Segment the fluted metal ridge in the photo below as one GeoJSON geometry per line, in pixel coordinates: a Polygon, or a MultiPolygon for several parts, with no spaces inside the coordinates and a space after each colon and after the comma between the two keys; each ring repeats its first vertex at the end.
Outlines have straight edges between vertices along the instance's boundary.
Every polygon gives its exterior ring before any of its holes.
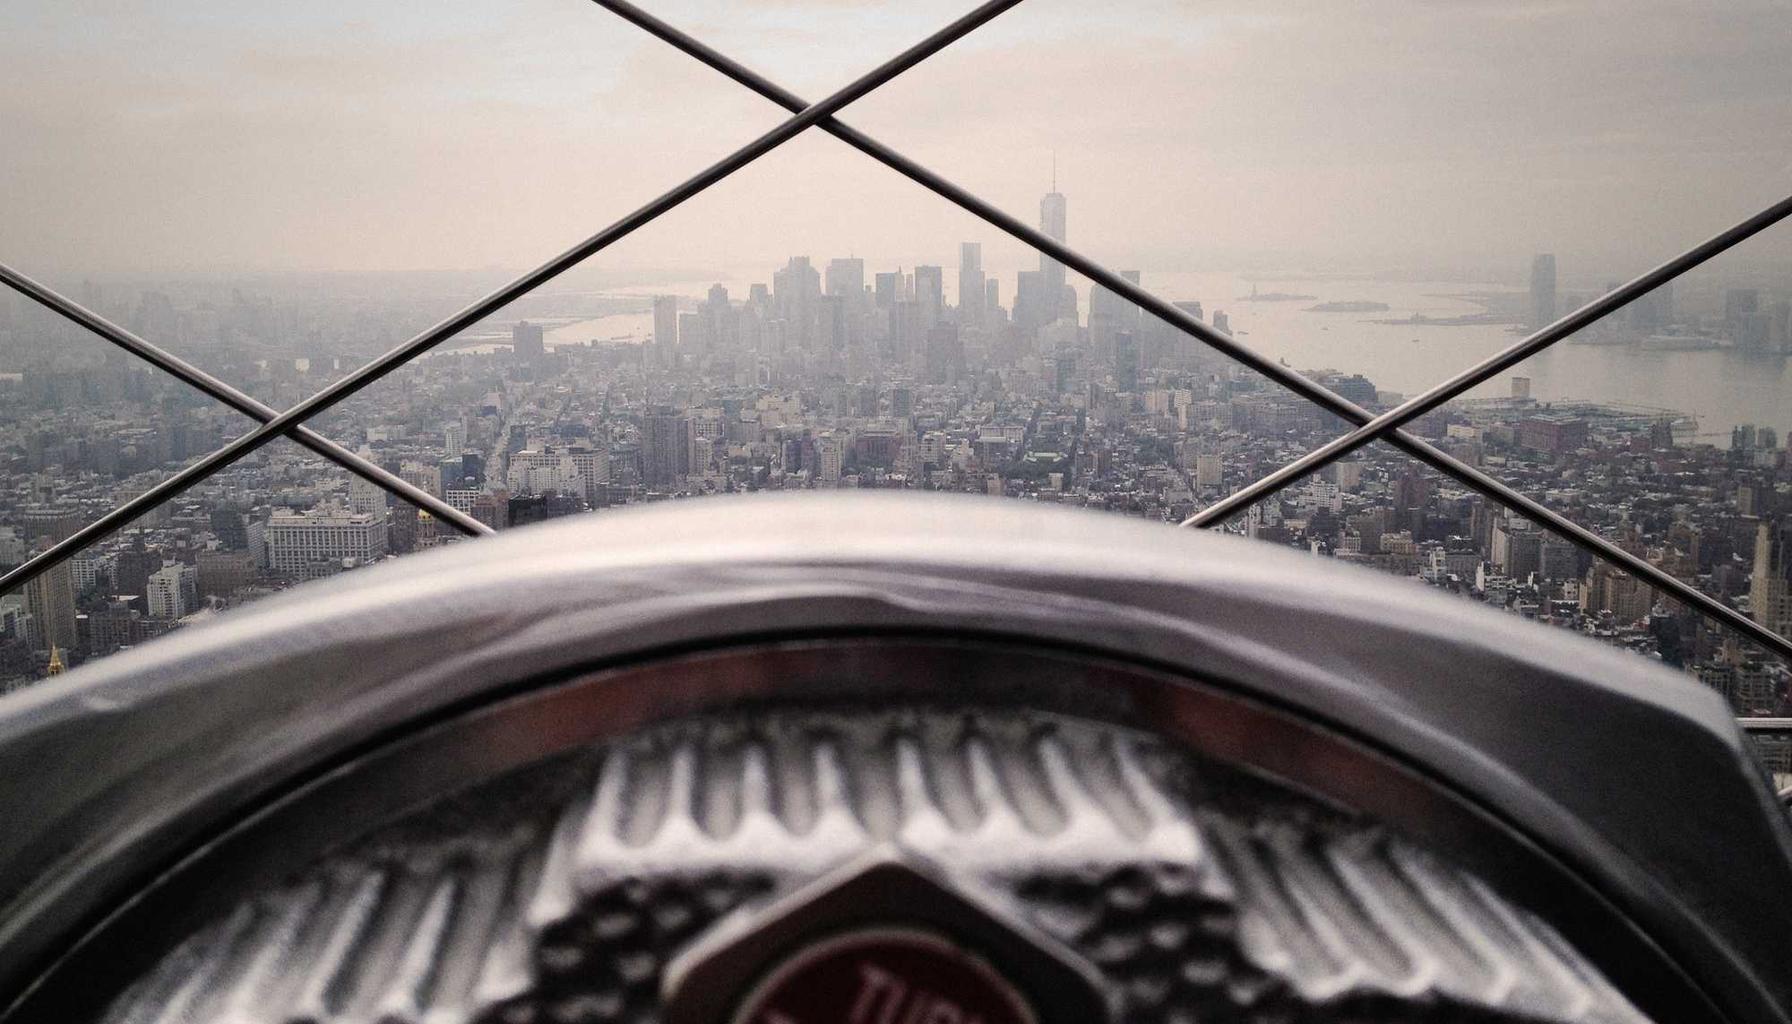
{"type": "Polygon", "coordinates": [[[1093,963],[1123,1020],[1170,1022],[1194,1006],[1208,1019],[1250,1021],[1397,1005],[1417,1019],[1452,1019],[1464,1012],[1521,1021],[1634,1022],[1643,1018],[1543,922],[1509,904],[1477,879],[1369,825],[1345,821],[1289,792],[1221,808],[1191,801],[1179,780],[1198,777],[1204,790],[1230,785],[1223,770],[1195,763],[1131,733],[1040,716],[899,713],[882,715],[789,714],[756,720],[676,723],[455,799],[454,820],[480,821],[473,836],[437,836],[409,821],[317,865],[279,891],[250,901],[189,940],[112,1007],[109,1024],[562,1022],[657,1019],[660,976],[669,960],[729,912],[761,904],[875,848],[924,856],[1093,963]],[[530,791],[528,774],[576,772],[575,796],[536,807],[505,795],[530,791]]]}

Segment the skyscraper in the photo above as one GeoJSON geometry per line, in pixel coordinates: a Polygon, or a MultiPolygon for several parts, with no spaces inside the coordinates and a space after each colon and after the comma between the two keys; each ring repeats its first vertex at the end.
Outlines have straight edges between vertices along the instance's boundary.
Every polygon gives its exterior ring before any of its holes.
{"type": "Polygon", "coordinates": [[[709,289],[702,311],[706,334],[712,347],[727,349],[735,349],[739,340],[739,324],[726,287],[717,282],[709,289]]]}
{"type": "Polygon", "coordinates": [[[899,270],[891,272],[880,272],[875,275],[875,304],[878,309],[891,309],[902,297],[902,275],[899,270]]]}
{"type": "MultiPolygon", "coordinates": [[[[1061,263],[1042,253],[1039,265],[1043,306],[1039,311],[1041,323],[1052,323],[1063,314],[1063,294],[1065,287],[1065,269],[1061,263]]],[[[1040,229],[1046,236],[1061,243],[1067,242],[1067,201],[1065,196],[1057,191],[1054,160],[1052,191],[1042,198],[1040,206],[1040,229]]]]}
{"type": "Polygon", "coordinates": [[[36,644],[40,650],[54,646],[71,651],[79,640],[72,571],[68,562],[61,562],[24,585],[25,608],[32,618],[36,644]]]}
{"type": "Polygon", "coordinates": [[[156,618],[179,619],[197,609],[197,572],[195,567],[178,562],[168,564],[150,576],[146,596],[148,615],[156,618]]]}
{"type": "MultiPolygon", "coordinates": [[[[1097,358],[1104,359],[1115,352],[1115,337],[1123,331],[1134,334],[1134,353],[1133,368],[1135,372],[1139,365],[1140,310],[1137,306],[1101,285],[1091,285],[1087,324],[1090,344],[1097,358]]],[[[1130,283],[1137,284],[1141,281],[1140,271],[1122,271],[1121,276],[1130,283]]]]}
{"type": "Polygon", "coordinates": [[[649,487],[665,487],[673,484],[688,471],[689,455],[689,421],[683,416],[663,408],[644,417],[641,435],[642,483],[649,487]]]}
{"type": "Polygon", "coordinates": [[[1554,321],[1557,316],[1557,274],[1556,261],[1553,254],[1538,254],[1533,258],[1530,281],[1531,327],[1536,330],[1554,321]]]}
{"type": "Polygon", "coordinates": [[[807,256],[790,257],[786,266],[773,274],[772,300],[774,311],[778,317],[787,321],[793,339],[802,351],[811,351],[815,340],[815,322],[821,294],[820,274],[815,270],[807,256]]]}
{"type": "Polygon", "coordinates": [[[1017,276],[1012,315],[1013,321],[1025,330],[1032,331],[1052,321],[1047,316],[1048,303],[1046,297],[1045,275],[1043,271],[1020,271],[1017,276]]]}
{"type": "Polygon", "coordinates": [[[816,478],[818,482],[828,485],[838,485],[842,475],[843,466],[844,448],[842,439],[832,431],[825,431],[815,439],[816,467],[816,478]]]}
{"type": "Polygon", "coordinates": [[[961,379],[964,369],[964,350],[958,326],[948,323],[941,323],[932,328],[927,335],[924,363],[928,380],[932,383],[950,383],[961,379]]]}
{"type": "Polygon", "coordinates": [[[919,306],[922,331],[928,331],[940,321],[943,310],[943,272],[940,266],[917,266],[914,271],[915,298],[919,306]]]}
{"type": "Polygon", "coordinates": [[[664,295],[655,297],[653,304],[654,324],[653,343],[661,352],[668,353],[676,347],[678,326],[678,301],[676,296],[664,295]]]}
{"type": "Polygon", "coordinates": [[[980,243],[964,242],[960,247],[957,300],[959,322],[965,325],[977,325],[983,323],[986,300],[984,272],[982,268],[980,243]]]}
{"type": "Polygon", "coordinates": [[[1136,335],[1133,331],[1123,330],[1115,333],[1113,343],[1115,388],[1122,392],[1135,392],[1138,388],[1139,354],[1136,335]]]}
{"type": "Polygon", "coordinates": [[[543,328],[537,324],[533,324],[525,320],[513,325],[513,353],[520,360],[533,360],[541,358],[545,353],[543,328]]]}
{"type": "Polygon", "coordinates": [[[865,293],[865,269],[864,260],[859,258],[832,259],[827,266],[825,277],[825,294],[829,296],[841,296],[847,300],[849,307],[857,308],[862,301],[865,293]]]}
{"type": "Polygon", "coordinates": [[[1782,635],[1792,631],[1792,516],[1775,522],[1763,522],[1758,525],[1750,587],[1751,614],[1757,623],[1782,635]]]}

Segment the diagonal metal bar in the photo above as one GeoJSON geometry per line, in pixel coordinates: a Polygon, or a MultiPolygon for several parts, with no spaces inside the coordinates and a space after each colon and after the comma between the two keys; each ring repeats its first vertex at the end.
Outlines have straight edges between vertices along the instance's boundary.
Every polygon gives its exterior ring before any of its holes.
{"type": "Polygon", "coordinates": [[[592,255],[618,241],[852,103],[1017,4],[1021,0],[989,0],[814,105],[803,107],[791,118],[589,238],[390,351],[188,467],[0,577],[0,594],[13,590],[185,488],[209,476],[287,432],[306,419],[346,399],[414,357],[481,320],[592,255]]]}
{"type": "MultiPolygon", "coordinates": [[[[134,354],[224,404],[265,424],[275,418],[278,411],[67,298],[15,269],[0,262],[0,282],[116,346],[134,354]]],[[[469,537],[493,533],[491,528],[425,491],[365,459],[307,427],[298,426],[291,433],[293,439],[309,449],[445,521],[469,537]]]]}
{"type": "MultiPolygon", "coordinates": [[[[1755,641],[1792,663],[1792,640],[1773,631],[1684,581],[1481,471],[1452,459],[1460,471],[1451,474],[1464,484],[1529,519],[1543,525],[1598,557],[1615,564],[1709,617],[1755,641]]],[[[1384,439],[1418,457],[1421,452],[1401,442],[1401,431],[1384,439]]]]}
{"type": "Polygon", "coordinates": [[[1598,321],[1645,294],[1792,215],[1792,196],[1787,198],[1605,294],[1515,344],[1466,369],[1352,431],[1282,467],[1186,519],[1181,526],[1214,526],[1294,481],[1378,439],[1455,398],[1462,393],[1598,321]]]}
{"type": "MultiPolygon", "coordinates": [[[[1013,237],[1042,252],[1214,348],[1353,423],[1362,424],[1373,418],[1371,414],[1321,385],[1265,357],[1106,268],[849,125],[829,117],[816,126],[1013,237]]],[[[592,0],[596,3],[789,111],[805,109],[805,100],[626,0],[592,0]]],[[[1437,457],[1450,458],[1439,451],[1437,457]]]]}
{"type": "MultiPolygon", "coordinates": [[[[862,132],[829,117],[816,126],[1009,235],[1057,260],[1208,345],[1353,423],[1363,425],[1374,420],[1372,414],[1297,372],[1267,359],[1115,273],[1035,229],[862,132]]],[[[1610,560],[1792,661],[1792,642],[1714,599],[1402,429],[1386,434],[1387,442],[1524,516],[1547,525],[1594,554],[1610,560]]],[[[793,111],[805,108],[802,98],[626,0],[592,0],[594,2],[767,99],[793,111]]]]}

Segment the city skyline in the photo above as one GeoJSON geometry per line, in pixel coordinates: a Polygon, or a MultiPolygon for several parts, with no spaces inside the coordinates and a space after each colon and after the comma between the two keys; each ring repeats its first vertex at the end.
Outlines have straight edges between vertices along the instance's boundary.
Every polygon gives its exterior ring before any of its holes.
{"type": "MultiPolygon", "coordinates": [[[[1052,260],[1016,272],[1006,305],[1002,279],[986,273],[981,242],[957,242],[958,262],[885,270],[861,257],[792,257],[741,296],[717,283],[698,300],[666,294],[650,299],[651,335],[642,344],[548,344],[542,323],[505,320],[508,342],[414,363],[319,423],[401,478],[495,529],[679,495],[844,487],[916,487],[1083,505],[1172,523],[1340,430],[1342,423],[1103,289],[1056,286],[1052,260]]],[[[0,601],[0,662],[43,676],[293,584],[454,540],[441,524],[370,483],[275,454],[246,462],[154,519],[99,544],[0,601]],[[304,480],[296,493],[268,483],[304,480]]],[[[1676,412],[1590,402],[1539,402],[1529,376],[1514,374],[1500,397],[1460,399],[1416,427],[1456,456],[1498,467],[1511,482],[1579,481],[1557,497],[1622,547],[1734,601],[1769,629],[1789,631],[1791,490],[1779,479],[1792,474],[1792,422],[1738,425],[1723,444],[1681,434],[1676,412]],[[1659,489],[1660,468],[1638,477],[1636,459],[1726,484],[1721,505],[1698,512],[1636,497],[1659,489]]],[[[1230,531],[1408,575],[1423,583],[1600,638],[1685,668],[1725,694],[1740,715],[1782,711],[1792,673],[1642,581],[1481,497],[1372,448],[1246,510],[1230,531]]],[[[199,403],[168,403],[168,385],[113,357],[55,370],[40,353],[13,386],[26,407],[69,422],[71,443],[39,428],[15,455],[13,497],[0,505],[0,565],[82,524],[82,492],[111,473],[128,493],[137,471],[212,449],[232,432],[228,417],[199,403]],[[142,432],[159,454],[104,445],[81,424],[85,405],[152,400],[164,409],[142,432]],[[45,473],[52,465],[80,468],[73,479],[45,473]]],[[[1595,350],[1792,353],[1791,287],[1651,292],[1567,345],[1595,350]]],[[[1531,259],[1528,289],[1478,296],[1481,312],[1455,318],[1372,321],[1419,329],[1525,332],[1598,294],[1562,291],[1553,253],[1531,259]]],[[[253,355],[224,337],[277,330],[285,316],[238,297],[222,319],[145,291],[131,317],[226,361],[253,355]],[[220,330],[208,343],[189,333],[203,321],[220,330]]],[[[1225,308],[1298,308],[1316,331],[1338,312],[1372,316],[1386,304],[1254,290],[1248,295],[1179,299],[1178,307],[1224,332],[1232,328],[1225,308]]],[[[341,357],[251,360],[257,390],[284,404],[347,365],[341,357]]],[[[1301,371],[1361,406],[1384,409],[1402,400],[1364,374],[1310,365],[1301,371]]],[[[1053,190],[1039,204],[1040,231],[1065,240],[1073,222],[1071,198],[1053,190]]],[[[23,354],[47,322],[0,309],[0,328],[23,354]]]]}
{"type": "MultiPolygon", "coordinates": [[[[487,271],[309,273],[295,268],[326,252],[339,208],[315,194],[331,145],[296,159],[306,187],[282,194],[278,174],[208,189],[208,175],[244,172],[226,147],[157,171],[156,152],[180,122],[219,113],[177,90],[148,136],[137,208],[100,226],[162,277],[86,268],[71,295],[232,385],[199,384],[224,410],[33,305],[1,302],[0,570],[23,564],[30,583],[0,598],[0,684],[22,686],[291,586],[460,540],[460,535],[661,500],[776,490],[908,488],[1062,504],[1176,524],[1207,516],[1229,533],[1379,570],[1625,648],[1696,675],[1745,716],[1792,712],[1792,668],[1767,652],[1792,630],[1791,517],[1792,245],[1769,229],[1685,277],[1626,288],[1624,309],[1481,372],[1436,409],[1406,401],[1590,303],[1732,218],[1717,214],[1784,184],[1757,172],[1779,158],[1777,78],[1750,73],[1675,81],[1713,105],[1664,144],[1555,79],[1455,77],[1442,105],[1364,91],[1387,67],[1334,97],[1352,117],[1320,132],[1286,104],[1362,65],[1343,59],[1192,132],[1129,134],[1131,112],[1161,125],[1188,97],[1122,94],[1163,80],[1097,74],[1087,97],[1113,124],[1042,115],[1036,103],[1087,57],[1053,36],[1087,20],[1046,3],[1043,20],[1006,19],[853,107],[851,118],[1014,210],[1033,228],[1007,227],[922,171],[932,196],[816,132],[800,133],[708,186],[701,177],[611,246],[595,241],[434,330],[416,330],[506,277],[504,251],[544,223],[519,192],[556,183],[560,159],[513,134],[465,195],[412,166],[410,187],[439,213],[474,199],[465,223],[489,248],[461,244],[381,195],[386,134],[366,135],[343,206],[361,213],[352,264],[426,251],[442,265],[495,252],[487,271]],[[128,238],[143,213],[177,226],[181,211],[152,206],[158,172],[203,204],[225,252],[257,224],[230,219],[251,190],[271,262],[229,255],[230,273],[192,274],[205,259],[168,259],[128,238]],[[1267,493],[1214,504],[1321,447],[1335,456],[1346,425],[1395,408],[1412,417],[1399,444],[1447,473],[1441,478],[1378,442],[1267,493]],[[193,460],[221,472],[38,574],[86,524],[193,460]],[[353,476],[279,441],[226,468],[246,423],[298,404],[353,476]],[[407,337],[417,338],[362,391],[325,410],[331,384],[407,337]],[[1018,52],[1052,52],[1063,63],[939,92],[955,76],[987,77],[1018,52]],[[1443,160],[1407,179],[1416,142],[1386,129],[1426,124],[1443,160]],[[1437,120],[1464,100],[1481,115],[1474,139],[1437,120]],[[1277,165],[1279,130],[1307,134],[1299,168],[1277,165]],[[960,101],[989,135],[968,141],[939,96],[960,101]],[[1534,161],[1517,187],[1500,186],[1502,160],[1534,161]],[[1328,171],[1349,157],[1350,195],[1328,171]],[[1598,127],[1581,150],[1560,135],[1598,127]]],[[[1594,5],[1430,14],[1402,27],[1260,10],[1195,19],[1178,38],[1226,67],[1250,40],[1294,53],[1313,32],[1433,41],[1491,54],[1547,27],[1573,37],[1594,5]]],[[[605,105],[634,126],[604,141],[654,176],[754,134],[751,117],[704,125],[717,109],[693,82],[689,112],[605,105]],[[682,155],[660,160],[650,137],[672,125],[682,155]]],[[[1741,7],[1690,45],[1641,14],[1613,49],[1670,64],[1696,51],[1755,46],[1741,7]]],[[[416,67],[394,60],[365,80],[341,63],[338,102],[370,87],[391,104],[460,101],[403,84],[416,67]]],[[[585,235],[629,194],[585,190],[554,207],[551,231],[585,235]]],[[[505,52],[506,103],[533,104],[545,50],[505,52]]],[[[242,25],[227,17],[159,37],[204,38],[222,55],[242,25]]],[[[258,71],[295,84],[313,71],[268,51],[258,71]]],[[[44,241],[37,213],[0,210],[22,242],[44,241]]],[[[389,12],[367,24],[372,54],[405,32],[389,12]]],[[[325,110],[277,89],[260,97],[293,105],[255,125],[325,110]]],[[[477,130],[447,164],[460,170],[482,161],[477,130]]],[[[118,213],[112,192],[89,192],[83,217],[118,213]]],[[[99,237],[76,216],[59,224],[74,244],[99,237]]],[[[32,30],[54,31],[52,11],[27,8],[32,30]]],[[[593,186],[616,164],[587,157],[593,186]]],[[[25,146],[42,171],[58,149],[25,146]]],[[[721,31],[766,15],[747,7],[721,31]]]]}

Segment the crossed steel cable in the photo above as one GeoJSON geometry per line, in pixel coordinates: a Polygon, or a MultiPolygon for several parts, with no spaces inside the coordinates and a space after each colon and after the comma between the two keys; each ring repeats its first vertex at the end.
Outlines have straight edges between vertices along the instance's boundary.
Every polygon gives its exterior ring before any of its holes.
{"type": "MultiPolygon", "coordinates": [[[[1044,253],[1201,341],[1358,426],[1352,446],[1332,453],[1330,444],[1308,455],[1300,472],[1251,486],[1256,501],[1324,462],[1315,457],[1324,451],[1330,459],[1372,440],[1383,439],[1525,517],[1542,522],[1584,548],[1619,565],[1792,661],[1792,642],[1701,591],[1404,430],[1402,424],[1511,365],[1594,322],[1649,290],[1686,272],[1792,213],[1791,197],[1613,291],[1396,410],[1376,417],[1307,377],[1255,352],[1182,310],[850,126],[830,117],[816,126],[1013,237],[1044,253]],[[1429,404],[1415,412],[1407,408],[1422,401],[1429,404]]],[[[626,0],[592,0],[788,111],[804,109],[803,99],[626,0]]],[[[1205,525],[1220,520],[1215,517],[1182,525],[1205,525]]]]}
{"type": "MultiPolygon", "coordinates": [[[[217,400],[265,424],[275,418],[278,411],[158,347],[5,264],[0,264],[0,282],[118,347],[132,353],[217,400]]],[[[472,537],[492,533],[492,528],[301,424],[291,431],[292,439],[365,479],[417,505],[472,537]]]]}
{"type": "Polygon", "coordinates": [[[170,497],[301,425],[306,419],[346,399],[418,355],[454,335],[652,221],[878,87],[1020,2],[1016,0],[987,0],[983,4],[819,102],[812,105],[613,224],[325,388],[84,527],[0,577],[0,594],[14,590],[170,497]]]}
{"type": "MultiPolygon", "coordinates": [[[[1509,508],[1537,520],[1792,660],[1792,641],[1400,428],[1406,423],[1792,214],[1792,197],[1573,312],[1526,339],[1386,413],[1375,416],[1314,381],[1271,360],[835,118],[833,114],[997,16],[1020,0],[991,0],[818,103],[812,104],[625,0],[593,1],[794,114],[792,118],[596,235],[281,414],[269,418],[251,411],[264,424],[1,577],[0,593],[30,580],[90,542],[285,432],[302,438],[303,420],[344,399],[405,362],[635,230],[810,127],[818,127],[1006,233],[1057,260],[1210,346],[1359,427],[1196,515],[1182,525],[1211,525],[1333,460],[1375,440],[1385,440],[1509,508]]],[[[182,376],[222,401],[230,400],[198,381],[182,376]]],[[[384,487],[391,484],[348,466],[384,487]]]]}
{"type": "Polygon", "coordinates": [[[1324,466],[1384,436],[1490,378],[1601,319],[1638,298],[1792,214],[1792,196],[1611,291],[1509,347],[1464,370],[1346,434],[1288,464],[1183,521],[1183,526],[1212,526],[1324,466]]]}

